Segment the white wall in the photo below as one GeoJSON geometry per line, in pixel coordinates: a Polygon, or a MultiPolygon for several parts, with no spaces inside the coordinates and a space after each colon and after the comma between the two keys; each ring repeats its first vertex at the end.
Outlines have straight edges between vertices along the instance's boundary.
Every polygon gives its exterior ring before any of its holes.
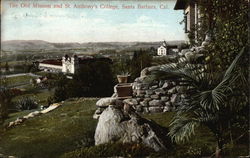
{"type": "Polygon", "coordinates": [[[162,47],[159,47],[157,51],[157,55],[161,56],[166,55],[167,55],[167,49],[165,47],[161,46],[162,47]]]}

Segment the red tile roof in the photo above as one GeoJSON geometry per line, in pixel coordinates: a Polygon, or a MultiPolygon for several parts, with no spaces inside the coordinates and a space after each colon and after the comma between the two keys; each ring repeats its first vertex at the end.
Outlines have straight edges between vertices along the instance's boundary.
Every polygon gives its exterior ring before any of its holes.
{"type": "Polygon", "coordinates": [[[44,60],[41,62],[40,63],[53,65],[57,65],[62,66],[62,62],[61,59],[50,59],[48,60],[44,60]]]}

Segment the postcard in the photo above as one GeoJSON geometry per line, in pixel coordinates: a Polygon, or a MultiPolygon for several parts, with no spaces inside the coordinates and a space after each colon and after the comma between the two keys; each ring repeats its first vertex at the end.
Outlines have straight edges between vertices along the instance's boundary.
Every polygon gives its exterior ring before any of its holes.
{"type": "Polygon", "coordinates": [[[214,0],[141,0],[1,0],[1,43],[0,66],[0,158],[68,158],[149,157],[171,157],[175,158],[192,157],[249,157],[249,141],[248,137],[249,113],[249,95],[248,72],[249,68],[248,43],[248,10],[249,0],[226,0],[222,1],[214,0]]]}

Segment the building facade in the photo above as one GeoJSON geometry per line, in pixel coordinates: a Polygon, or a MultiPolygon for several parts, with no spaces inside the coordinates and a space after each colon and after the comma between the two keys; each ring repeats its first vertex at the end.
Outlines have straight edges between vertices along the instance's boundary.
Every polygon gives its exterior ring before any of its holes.
{"type": "Polygon", "coordinates": [[[57,73],[61,72],[65,74],[76,74],[79,69],[81,65],[91,63],[89,62],[99,61],[112,62],[111,59],[103,57],[97,58],[95,58],[91,56],[77,57],[79,56],[74,55],[71,57],[70,57],[67,55],[66,55],[61,58],[63,59],[52,59],[44,60],[38,63],[38,69],[44,71],[49,72],[53,72],[57,73]]]}
{"type": "MultiPolygon", "coordinates": [[[[200,13],[198,3],[199,5],[198,0],[188,0],[190,1],[184,0],[177,0],[174,9],[177,10],[184,10],[184,15],[185,27],[186,39],[188,42],[188,33],[194,29],[196,25],[199,25],[200,13]]],[[[197,32],[193,32],[195,33],[195,38],[197,38],[197,32]]]]}
{"type": "Polygon", "coordinates": [[[54,59],[44,60],[40,62],[39,61],[38,69],[43,71],[50,72],[60,72],[70,74],[75,74],[79,67],[79,62],[80,58],[79,58],[75,55],[71,57],[70,57],[67,55],[66,55],[61,58],[63,59],[54,59]]]}
{"type": "Polygon", "coordinates": [[[167,54],[167,45],[165,41],[164,41],[161,46],[157,49],[157,55],[160,56],[166,56],[167,54]]]}

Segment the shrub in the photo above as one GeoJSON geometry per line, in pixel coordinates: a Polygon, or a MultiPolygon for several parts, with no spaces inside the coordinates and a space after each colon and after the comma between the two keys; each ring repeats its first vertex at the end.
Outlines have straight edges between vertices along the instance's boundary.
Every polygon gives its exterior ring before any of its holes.
{"type": "Polygon", "coordinates": [[[135,143],[125,143],[125,144],[117,142],[112,144],[110,143],[84,148],[79,149],[65,154],[60,158],[95,158],[116,156],[129,157],[141,157],[148,156],[152,153],[154,153],[154,150],[143,145],[135,143]]]}
{"type": "Polygon", "coordinates": [[[37,102],[32,98],[28,97],[24,97],[20,99],[17,101],[16,107],[21,110],[29,110],[37,108],[38,106],[37,102]]]}

